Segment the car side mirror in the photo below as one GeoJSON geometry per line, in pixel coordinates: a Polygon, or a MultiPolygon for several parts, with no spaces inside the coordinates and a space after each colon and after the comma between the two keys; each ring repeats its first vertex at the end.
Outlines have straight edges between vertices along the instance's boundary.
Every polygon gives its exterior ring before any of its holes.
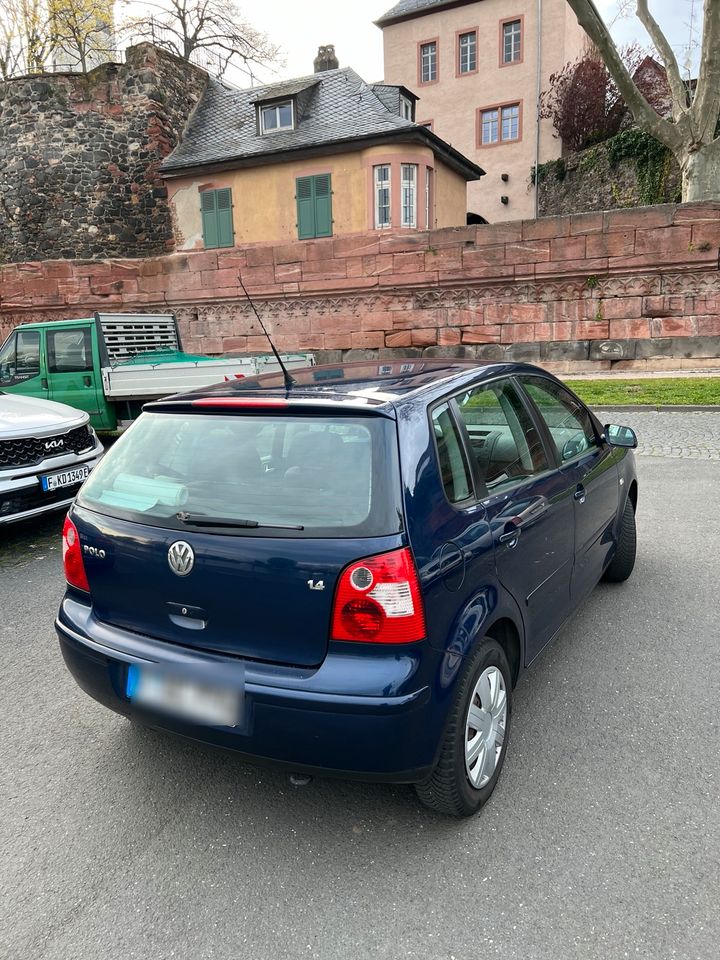
{"type": "Polygon", "coordinates": [[[604,434],[606,442],[613,446],[629,448],[636,448],[638,444],[637,436],[631,427],[609,424],[604,427],[604,434]]]}

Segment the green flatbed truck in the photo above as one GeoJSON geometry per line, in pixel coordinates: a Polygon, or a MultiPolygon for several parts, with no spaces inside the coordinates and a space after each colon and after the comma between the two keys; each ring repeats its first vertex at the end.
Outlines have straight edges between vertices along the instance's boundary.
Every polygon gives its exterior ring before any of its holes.
{"type": "MultiPolygon", "coordinates": [[[[96,314],[91,318],[30,323],[15,327],[0,349],[0,391],[58,401],[89,413],[92,426],[103,432],[122,430],[139,415],[145,401],[230,379],[279,370],[279,365],[272,355],[221,357],[196,356],[183,353],[176,319],[173,314],[96,314]]],[[[283,363],[290,369],[313,365],[312,354],[283,355],[283,363]]]]}

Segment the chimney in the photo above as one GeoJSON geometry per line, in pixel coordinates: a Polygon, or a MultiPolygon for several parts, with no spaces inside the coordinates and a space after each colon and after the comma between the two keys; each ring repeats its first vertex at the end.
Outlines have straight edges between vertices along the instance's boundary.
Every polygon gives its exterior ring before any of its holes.
{"type": "Polygon", "coordinates": [[[319,46],[317,56],[314,61],[314,72],[316,73],[339,68],[339,63],[333,44],[319,46]]]}

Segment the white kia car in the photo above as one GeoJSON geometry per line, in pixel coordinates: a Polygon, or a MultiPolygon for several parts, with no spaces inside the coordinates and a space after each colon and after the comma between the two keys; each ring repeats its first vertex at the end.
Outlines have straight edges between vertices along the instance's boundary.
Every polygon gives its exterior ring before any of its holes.
{"type": "Polygon", "coordinates": [[[68,507],[85,479],[103,455],[103,448],[89,422],[89,414],[57,402],[0,392],[0,525],[68,507]]]}

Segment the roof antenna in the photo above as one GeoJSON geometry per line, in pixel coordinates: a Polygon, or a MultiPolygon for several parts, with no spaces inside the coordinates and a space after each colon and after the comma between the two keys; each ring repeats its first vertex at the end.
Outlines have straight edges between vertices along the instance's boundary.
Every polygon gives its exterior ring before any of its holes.
{"type": "Polygon", "coordinates": [[[291,376],[284,364],[268,332],[265,327],[252,299],[249,294],[244,284],[241,272],[238,270],[239,283],[254,313],[257,320],[271,347],[273,353],[282,371],[286,390],[289,391],[296,382],[291,376]]]}

